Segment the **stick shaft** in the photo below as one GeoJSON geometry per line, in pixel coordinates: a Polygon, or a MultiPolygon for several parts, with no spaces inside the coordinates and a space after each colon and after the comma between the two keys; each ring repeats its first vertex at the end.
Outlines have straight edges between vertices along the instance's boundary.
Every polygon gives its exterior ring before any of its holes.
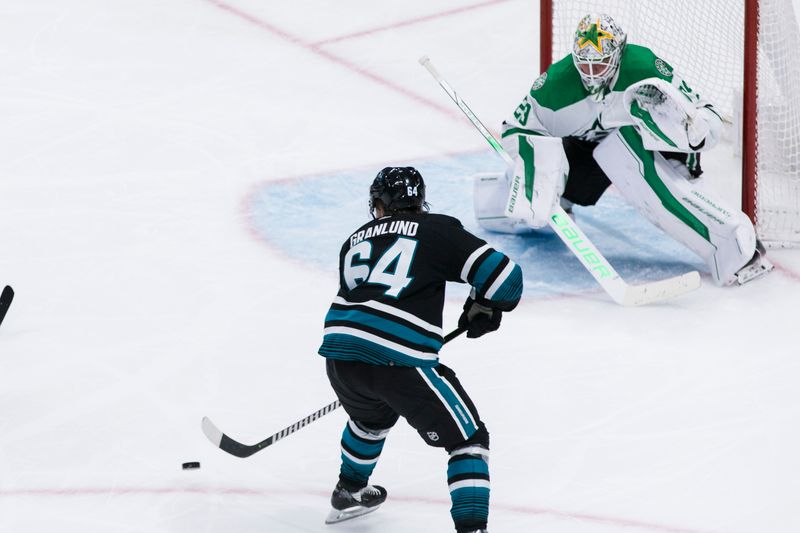
{"type": "Polygon", "coordinates": [[[509,166],[513,167],[514,163],[512,159],[500,143],[463,100],[458,95],[445,79],[441,76],[427,56],[423,56],[419,61],[428,71],[432,76],[462,111],[470,121],[483,136],[492,147],[504,160],[509,166]]]}

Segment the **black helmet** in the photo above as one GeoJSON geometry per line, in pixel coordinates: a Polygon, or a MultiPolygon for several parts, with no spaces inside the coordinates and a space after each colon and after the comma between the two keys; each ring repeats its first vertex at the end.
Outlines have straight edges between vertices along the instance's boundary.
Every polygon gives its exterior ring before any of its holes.
{"type": "Polygon", "coordinates": [[[425,185],[421,175],[414,167],[386,167],[379,172],[370,187],[370,212],[374,215],[375,201],[380,200],[386,212],[395,212],[400,210],[419,211],[428,206],[425,202],[425,185]]]}

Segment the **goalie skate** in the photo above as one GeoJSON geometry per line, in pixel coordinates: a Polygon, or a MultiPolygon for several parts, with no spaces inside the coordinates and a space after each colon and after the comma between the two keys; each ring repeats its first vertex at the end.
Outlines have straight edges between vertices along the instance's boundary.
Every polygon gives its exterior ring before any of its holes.
{"type": "Polygon", "coordinates": [[[333,524],[368,514],[378,509],[385,500],[388,492],[382,487],[375,485],[369,485],[356,492],[350,492],[337,483],[331,498],[332,509],[329,513],[325,521],[326,524],[333,524]]]}
{"type": "Polygon", "coordinates": [[[774,265],[767,259],[765,248],[761,242],[757,239],[755,254],[751,260],[735,274],[736,282],[741,285],[765,275],[774,269],[774,265]]]}

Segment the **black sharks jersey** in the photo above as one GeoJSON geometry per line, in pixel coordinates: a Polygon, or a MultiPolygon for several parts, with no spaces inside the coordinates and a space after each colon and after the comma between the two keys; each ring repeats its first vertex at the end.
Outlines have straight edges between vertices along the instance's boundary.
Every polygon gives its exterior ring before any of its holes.
{"type": "Polygon", "coordinates": [[[318,352],[325,357],[344,360],[356,360],[378,365],[395,365],[425,367],[435,366],[438,362],[438,352],[443,343],[442,318],[446,281],[465,282],[471,284],[478,301],[505,311],[514,309],[521,296],[523,282],[521,268],[503,254],[493,249],[484,241],[465,230],[457,219],[443,215],[423,213],[403,213],[372,220],[355,231],[342,246],[339,262],[340,289],[325,318],[324,340],[318,352]]]}

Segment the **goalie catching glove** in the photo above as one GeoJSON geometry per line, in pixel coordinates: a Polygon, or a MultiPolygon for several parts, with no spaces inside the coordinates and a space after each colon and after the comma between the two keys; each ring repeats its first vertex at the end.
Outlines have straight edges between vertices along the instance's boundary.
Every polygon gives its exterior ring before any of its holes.
{"type": "Polygon", "coordinates": [[[631,118],[641,132],[644,146],[647,150],[690,153],[703,151],[715,146],[721,135],[722,122],[718,115],[709,107],[701,104],[699,96],[687,87],[685,91],[666,81],[658,78],[648,78],[632,85],[625,90],[622,101],[631,118]]]}
{"type": "Polygon", "coordinates": [[[467,338],[478,338],[485,334],[499,329],[502,315],[502,311],[492,307],[478,303],[471,295],[467,299],[463,307],[463,311],[459,319],[458,324],[459,328],[467,330],[467,338]]]}

